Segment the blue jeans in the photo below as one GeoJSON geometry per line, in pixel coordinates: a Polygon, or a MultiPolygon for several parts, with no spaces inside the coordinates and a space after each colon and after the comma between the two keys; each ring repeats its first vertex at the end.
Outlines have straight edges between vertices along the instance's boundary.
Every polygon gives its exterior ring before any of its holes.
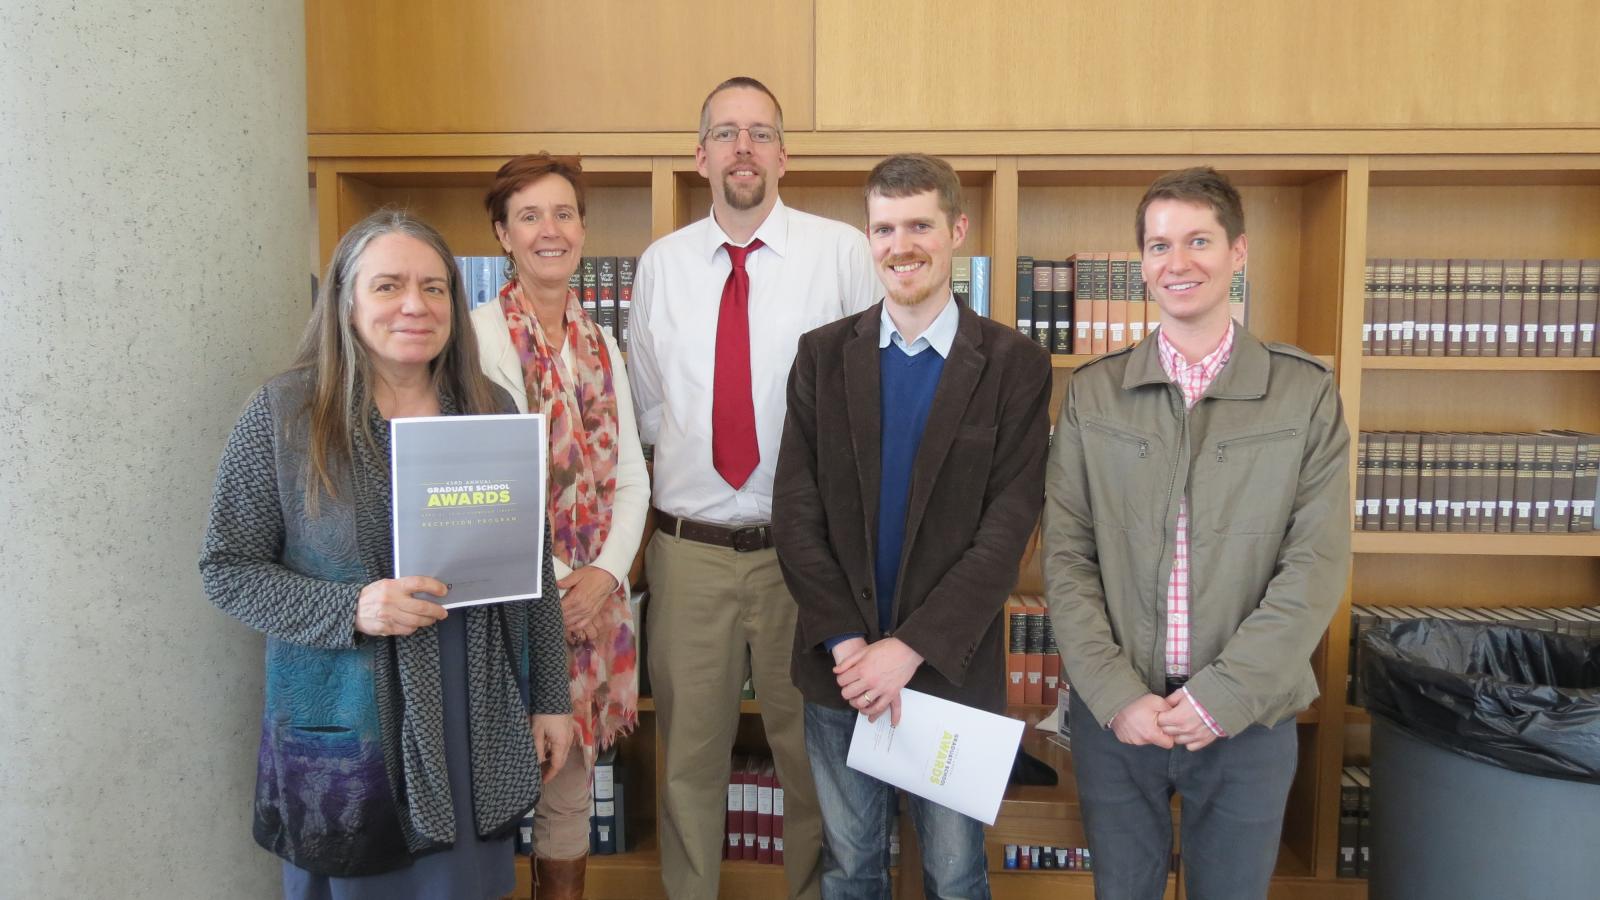
{"type": "MultiPolygon", "coordinates": [[[[890,896],[888,865],[888,825],[896,793],[893,787],[847,767],[846,761],[857,712],[805,703],[805,739],[822,815],[824,835],[822,894],[824,900],[887,900],[890,896]]],[[[945,900],[986,900],[990,897],[983,843],[983,823],[932,802],[908,793],[910,812],[921,848],[924,892],[927,897],[945,900]]]]}

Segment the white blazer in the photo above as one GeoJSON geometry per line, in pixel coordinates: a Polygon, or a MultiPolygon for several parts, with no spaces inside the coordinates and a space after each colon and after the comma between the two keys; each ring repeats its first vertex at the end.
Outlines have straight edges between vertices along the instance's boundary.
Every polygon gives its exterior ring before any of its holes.
{"type": "MultiPolygon", "coordinates": [[[[628,587],[627,577],[642,537],[648,510],[650,488],[634,413],[633,402],[623,357],[611,336],[601,330],[612,362],[619,423],[619,457],[616,472],[616,486],[611,529],[599,555],[592,563],[615,577],[618,583],[628,587]]],[[[492,301],[477,307],[470,315],[477,341],[480,364],[486,376],[509,393],[521,412],[528,412],[528,401],[520,359],[511,341],[508,323],[499,302],[492,301]]],[[[557,558],[554,564],[557,579],[565,578],[572,571],[557,558]]],[[[570,369],[572,364],[570,348],[564,345],[560,360],[570,369]]]]}

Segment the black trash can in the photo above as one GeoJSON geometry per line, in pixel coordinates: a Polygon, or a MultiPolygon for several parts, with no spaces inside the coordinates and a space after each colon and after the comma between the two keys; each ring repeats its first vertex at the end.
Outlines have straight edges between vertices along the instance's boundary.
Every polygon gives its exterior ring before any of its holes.
{"type": "Polygon", "coordinates": [[[1370,900],[1545,900],[1549,898],[1600,898],[1600,642],[1565,635],[1442,620],[1414,620],[1368,631],[1363,639],[1361,673],[1373,719],[1370,900]]]}

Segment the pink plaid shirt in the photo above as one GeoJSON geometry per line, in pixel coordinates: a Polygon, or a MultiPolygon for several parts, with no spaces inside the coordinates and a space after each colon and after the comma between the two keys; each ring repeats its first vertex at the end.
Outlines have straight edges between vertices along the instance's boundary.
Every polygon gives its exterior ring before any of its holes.
{"type": "MultiPolygon", "coordinates": [[[[1174,545],[1174,555],[1167,591],[1167,640],[1165,652],[1166,673],[1169,678],[1191,675],[1189,604],[1189,546],[1187,496],[1181,498],[1174,545]]],[[[1163,329],[1157,329],[1158,354],[1165,373],[1182,391],[1187,408],[1192,409],[1222,370],[1230,357],[1234,341],[1234,326],[1230,318],[1225,334],[1216,349],[1195,364],[1189,364],[1184,356],[1168,339],[1163,329]]],[[[1200,703],[1184,688],[1185,694],[1208,728],[1221,737],[1225,734],[1200,703]]]]}

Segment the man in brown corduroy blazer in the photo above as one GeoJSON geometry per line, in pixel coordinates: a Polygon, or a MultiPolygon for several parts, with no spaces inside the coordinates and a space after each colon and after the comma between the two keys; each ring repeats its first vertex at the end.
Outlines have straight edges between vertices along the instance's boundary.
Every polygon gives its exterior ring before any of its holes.
{"type": "MultiPolygon", "coordinates": [[[[773,528],[779,563],[799,609],[791,674],[805,701],[805,735],[824,825],[823,896],[866,896],[887,891],[885,822],[894,789],[844,765],[856,712],[897,717],[903,686],[996,713],[1005,709],[1001,612],[1042,503],[1052,369],[1046,352],[1014,330],[958,306],[950,289],[951,258],[967,232],[957,175],[946,162],[917,154],[890,157],[873,170],[866,187],[869,245],[886,294],[883,303],[802,336],[788,386],[788,409],[774,487],[773,528]]],[[[936,896],[988,897],[980,822],[913,796],[910,809],[926,836],[922,862],[926,881],[936,896]]]]}

